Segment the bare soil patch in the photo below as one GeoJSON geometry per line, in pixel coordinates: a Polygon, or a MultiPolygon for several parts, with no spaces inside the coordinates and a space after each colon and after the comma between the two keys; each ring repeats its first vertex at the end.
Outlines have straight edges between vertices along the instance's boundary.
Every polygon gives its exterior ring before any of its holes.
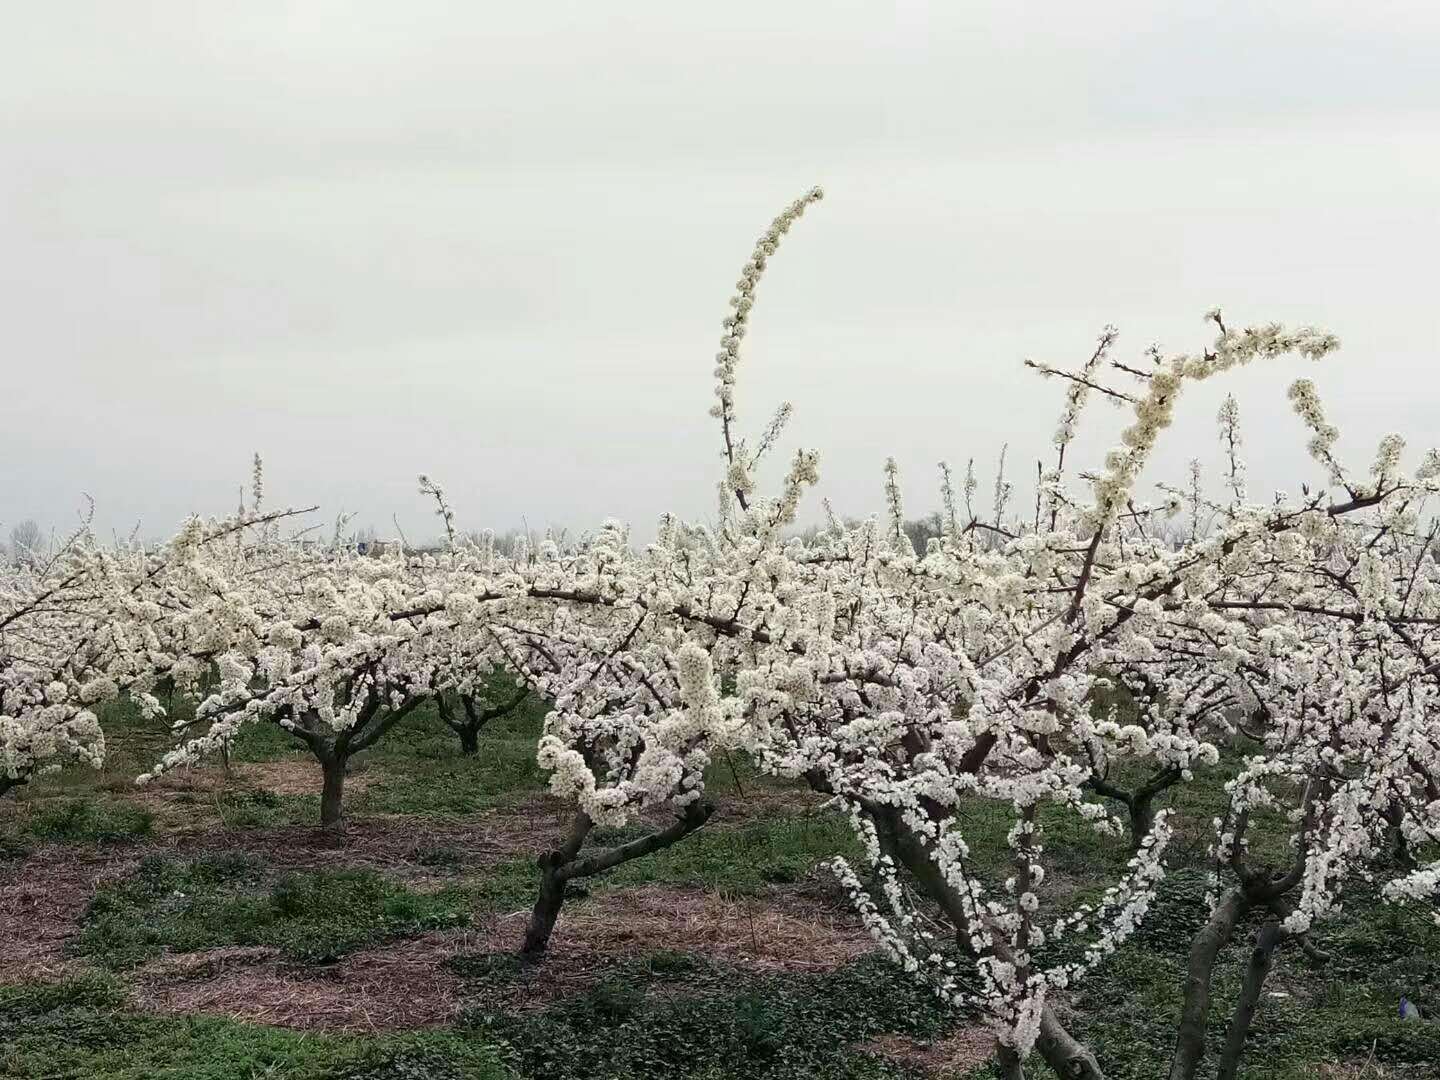
{"type": "Polygon", "coordinates": [[[457,861],[457,872],[462,876],[517,858],[532,859],[562,836],[570,814],[559,800],[543,799],[462,821],[400,816],[367,817],[348,821],[343,832],[337,833],[314,826],[284,825],[252,829],[213,830],[203,835],[180,838],[174,846],[175,853],[190,855],[220,850],[244,853],[280,870],[366,868],[404,879],[434,873],[423,865],[427,852],[445,848],[457,861]]]}
{"type": "MultiPolygon", "coordinates": [[[[606,892],[563,910],[546,959],[512,984],[490,992],[485,1004],[513,1008],[540,1007],[593,986],[620,962],[651,952],[666,951],[699,955],[734,968],[757,972],[815,972],[832,970],[875,949],[874,943],[853,913],[837,911],[791,892],[776,890],[762,895],[730,898],[708,891],[647,886],[606,892]]],[[[517,949],[528,921],[528,909],[491,917],[476,933],[470,946],[481,952],[508,952],[517,949]]]]}
{"type": "Polygon", "coordinates": [[[390,1032],[438,1026],[452,1019],[456,1007],[458,981],[443,962],[454,949],[454,937],[437,935],[355,954],[332,965],[309,967],[282,962],[274,949],[226,948],[164,958],[142,968],[132,980],[130,998],[135,1007],[150,1011],[187,1015],[215,1015],[294,1029],[342,1032],[390,1032]]]}
{"type": "Polygon", "coordinates": [[[799,816],[814,813],[825,803],[826,797],[817,794],[806,788],[747,787],[742,794],[728,793],[718,798],[716,811],[711,820],[710,825],[732,826],[790,816],[799,816]]]}
{"type": "Polygon", "coordinates": [[[694,890],[677,891],[648,887],[611,892],[573,905],[563,913],[547,960],[499,986],[471,994],[446,961],[456,953],[508,953],[518,948],[528,911],[494,917],[479,929],[463,933],[435,934],[353,954],[334,964],[317,967],[288,963],[274,949],[233,947],[159,958],[131,976],[131,1000],[137,1007],[171,1014],[216,1015],[296,1029],[344,1032],[395,1031],[442,1025],[464,1004],[496,1008],[538,1009],[592,986],[618,965],[639,954],[665,950],[698,954],[736,968],[765,972],[830,970],[873,949],[872,943],[858,922],[788,893],[733,900],[694,890]]]}
{"type": "Polygon", "coordinates": [[[860,1045],[859,1049],[938,1078],[963,1075],[985,1063],[993,1053],[995,1044],[994,1035],[979,1024],[938,1039],[927,1041],[901,1035],[887,1035],[874,1038],[860,1045]]]}
{"type": "Polygon", "coordinates": [[[0,983],[28,979],[56,979],[67,973],[73,965],[65,955],[65,944],[76,934],[84,910],[99,883],[127,875],[140,859],[136,848],[112,849],[78,848],[58,845],[41,845],[25,858],[0,870],[0,983]]]}

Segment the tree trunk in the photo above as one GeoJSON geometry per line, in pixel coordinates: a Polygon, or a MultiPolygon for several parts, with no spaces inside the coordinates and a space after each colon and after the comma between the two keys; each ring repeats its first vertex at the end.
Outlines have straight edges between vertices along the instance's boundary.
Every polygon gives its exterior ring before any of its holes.
{"type": "Polygon", "coordinates": [[[540,888],[521,948],[521,961],[536,962],[543,958],[563,903],[571,864],[582,848],[593,826],[593,822],[585,811],[577,811],[572,819],[569,833],[558,847],[541,855],[536,861],[540,874],[540,888]]]}
{"type": "Polygon", "coordinates": [[[479,750],[478,731],[468,726],[461,726],[456,729],[460,739],[462,754],[466,756],[476,756],[479,750]]]}
{"type": "Polygon", "coordinates": [[[567,881],[560,875],[560,868],[552,852],[540,857],[539,864],[541,875],[540,889],[521,948],[521,961],[536,962],[543,958],[563,903],[567,881]]]}
{"type": "Polygon", "coordinates": [[[522,959],[536,961],[543,956],[564,900],[567,883],[572,880],[597,875],[624,863],[670,846],[702,827],[714,812],[713,803],[703,802],[688,805],[673,824],[621,845],[596,851],[583,858],[578,857],[593,826],[590,818],[582,811],[575,814],[569,835],[561,847],[546,853],[537,860],[541,875],[540,890],[521,950],[522,959]]]}
{"type": "Polygon", "coordinates": [[[1003,1080],[1025,1080],[1025,1073],[1022,1061],[1014,1049],[997,1041],[996,1048],[996,1055],[999,1077],[1003,1080]]]}
{"type": "Polygon", "coordinates": [[[1152,795],[1137,794],[1131,803],[1129,818],[1132,852],[1138,852],[1154,827],[1156,814],[1152,795]]]}
{"type": "Polygon", "coordinates": [[[1180,780],[1181,774],[1179,770],[1166,767],[1133,791],[1122,788],[1110,782],[1102,774],[1092,777],[1088,785],[1101,796],[1120,802],[1127,810],[1132,852],[1138,851],[1153,829],[1156,815],[1154,800],[1180,780]]]}
{"type": "Polygon", "coordinates": [[[320,816],[321,827],[338,832],[343,828],[343,791],[345,775],[345,759],[337,756],[332,756],[322,761],[323,781],[320,816]]]}
{"type": "Polygon", "coordinates": [[[1229,1029],[1216,1080],[1235,1080],[1240,1059],[1244,1052],[1246,1041],[1258,1004],[1263,984],[1272,966],[1274,950],[1285,937],[1278,920],[1273,917],[1266,922],[1258,933],[1250,956],[1239,999],[1229,1029]]]}
{"type": "Polygon", "coordinates": [[[1231,889],[1221,898],[1206,925],[1196,935],[1192,942],[1185,996],[1177,1028],[1177,1040],[1168,1080],[1194,1080],[1205,1052],[1205,1041],[1211,998],[1211,978],[1218,953],[1229,940],[1236,924],[1246,909],[1245,895],[1238,889],[1231,889]]]}
{"type": "MultiPolygon", "coordinates": [[[[955,929],[957,944],[970,955],[968,930],[963,912],[964,906],[954,888],[939,871],[930,855],[925,840],[910,829],[894,810],[879,811],[871,810],[870,815],[883,848],[896,863],[908,869],[921,891],[937,902],[946,913],[955,929]]],[[[1065,1029],[1048,1004],[1042,1010],[1040,1035],[1035,1049],[1061,1080],[1104,1080],[1104,1074],[1092,1052],[1065,1029]]]]}
{"type": "Polygon", "coordinates": [[[1042,1010],[1040,1035],[1036,1045],[1036,1050],[1057,1075],[1065,1080],[1105,1080],[1103,1071],[1093,1053],[1083,1044],[1070,1035],[1054,1014],[1050,1006],[1046,1005],[1042,1010]]]}

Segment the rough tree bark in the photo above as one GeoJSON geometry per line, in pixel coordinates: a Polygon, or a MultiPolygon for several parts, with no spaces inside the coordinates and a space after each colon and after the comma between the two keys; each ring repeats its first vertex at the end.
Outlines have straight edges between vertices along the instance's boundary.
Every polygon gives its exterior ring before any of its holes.
{"type": "Polygon", "coordinates": [[[320,812],[320,823],[323,828],[333,831],[339,831],[343,826],[343,792],[346,767],[346,761],[331,753],[321,759],[323,779],[320,812]]]}
{"type": "Polygon", "coordinates": [[[1192,941],[1185,995],[1177,1028],[1176,1047],[1170,1067],[1169,1080],[1194,1080],[1205,1052],[1205,1039],[1211,1002],[1211,980],[1218,953],[1228,943],[1236,925],[1248,907],[1243,891],[1237,887],[1226,892],[1215,907],[1205,927],[1200,930],[1192,941]]]}
{"type": "Polygon", "coordinates": [[[584,811],[577,811],[566,837],[559,846],[541,855],[537,860],[540,877],[540,887],[520,952],[523,961],[534,963],[543,958],[563,904],[567,886],[571,881],[596,875],[621,864],[670,846],[702,827],[714,812],[713,804],[701,802],[689,804],[673,824],[624,844],[600,850],[581,858],[580,852],[594,824],[584,811]]]}
{"type": "Polygon", "coordinates": [[[1264,982],[1271,968],[1275,948],[1287,938],[1278,918],[1272,915],[1259,931],[1249,957],[1239,999],[1230,1023],[1217,1075],[1217,1080],[1235,1080],[1239,1064],[1260,998],[1264,982]]]}
{"type": "Polygon", "coordinates": [[[540,888],[521,948],[521,957],[527,960],[536,961],[543,957],[563,903],[567,880],[561,872],[575,859],[594,825],[587,813],[579,811],[573,817],[570,830],[565,839],[559,846],[538,856],[537,863],[540,874],[540,888]]]}

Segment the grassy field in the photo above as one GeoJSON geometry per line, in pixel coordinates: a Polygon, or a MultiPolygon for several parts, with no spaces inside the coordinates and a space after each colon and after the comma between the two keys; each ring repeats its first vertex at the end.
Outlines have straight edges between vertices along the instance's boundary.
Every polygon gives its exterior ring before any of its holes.
{"type": "MultiPolygon", "coordinates": [[[[120,708],[105,719],[112,752],[106,769],[48,776],[0,805],[0,1077],[339,1080],[678,1078],[685,1080],[989,1077],[989,1037],[968,1017],[946,1015],[878,956],[819,860],[855,850],[847,825],[807,793],[759,778],[741,762],[719,762],[711,781],[721,806],[711,823],[681,844],[590,881],[568,902],[547,961],[524,969],[514,957],[537,884],[533,858],[566,828],[567,808],[547,797],[532,757],[540,710],[527,706],[493,724],[470,759],[432,711],[421,711],[356,764],[346,790],[349,827],[342,842],[317,828],[319,767],[273,727],[248,732],[229,765],[191,769],[139,790],[130,782],[166,745],[165,734],[120,708]]],[[[1360,894],[1317,937],[1331,958],[1323,974],[1297,951],[1282,951],[1260,1012],[1243,1075],[1277,1080],[1440,1077],[1440,1023],[1399,1021],[1401,993],[1440,1015],[1440,929],[1360,894]]],[[[1199,873],[1173,875],[1139,938],[1082,985],[1074,1027],[1120,1080],[1149,1080],[1164,1072],[1189,941],[1205,910],[1199,873]]],[[[1092,893],[1118,861],[1111,844],[1059,818],[1050,822],[1051,890],[1092,893]]],[[[1180,848],[1195,860],[1219,796],[1220,778],[1187,792],[1180,848]]],[[[1226,953],[1211,1036],[1221,1039],[1245,934],[1226,953]]],[[[1010,817],[977,807],[967,831],[1002,845],[1010,817]]],[[[595,843],[622,841],[624,833],[599,831],[595,843]]],[[[1031,1075],[1050,1075],[1032,1058],[1031,1075]]]]}

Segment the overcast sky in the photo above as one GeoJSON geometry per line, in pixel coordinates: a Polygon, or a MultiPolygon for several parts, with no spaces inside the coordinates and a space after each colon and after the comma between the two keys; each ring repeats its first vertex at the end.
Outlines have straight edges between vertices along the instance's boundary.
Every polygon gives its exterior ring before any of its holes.
{"type": "MultiPolygon", "coordinates": [[[[828,194],[789,237],[761,288],[738,391],[742,425],[758,431],[780,399],[796,403],[788,444],[820,449],[823,492],[849,513],[879,508],[883,458],[899,459],[909,510],[933,508],[937,460],[992,462],[1004,442],[1027,471],[1048,445],[1061,390],[1022,368],[1023,357],[1078,364],[1106,322],[1120,326],[1120,357],[1203,345],[1202,312],[1220,304],[1231,321],[1313,322],[1339,334],[1345,349],[1320,365],[1289,360],[1187,393],[1159,466],[1175,475],[1193,453],[1215,462],[1214,409],[1227,389],[1240,396],[1256,493],[1317,478],[1283,390],[1300,373],[1316,379],[1350,461],[1365,467],[1382,432],[1400,430],[1417,450],[1440,440],[1440,318],[1434,265],[1440,248],[1440,6],[1412,3],[751,3],[97,2],[6,3],[0,68],[0,535],[21,517],[64,528],[89,492],[103,527],[167,534],[187,511],[228,512],[255,449],[266,457],[272,501],[354,511],[381,530],[436,531],[413,478],[423,470],[447,486],[464,526],[591,525],[614,515],[648,532],[660,511],[709,516],[717,465],[710,371],[728,295],[756,236],[785,203],[817,182],[828,194]]],[[[1096,460],[1123,419],[1102,406],[1085,449],[1096,460]]]]}

